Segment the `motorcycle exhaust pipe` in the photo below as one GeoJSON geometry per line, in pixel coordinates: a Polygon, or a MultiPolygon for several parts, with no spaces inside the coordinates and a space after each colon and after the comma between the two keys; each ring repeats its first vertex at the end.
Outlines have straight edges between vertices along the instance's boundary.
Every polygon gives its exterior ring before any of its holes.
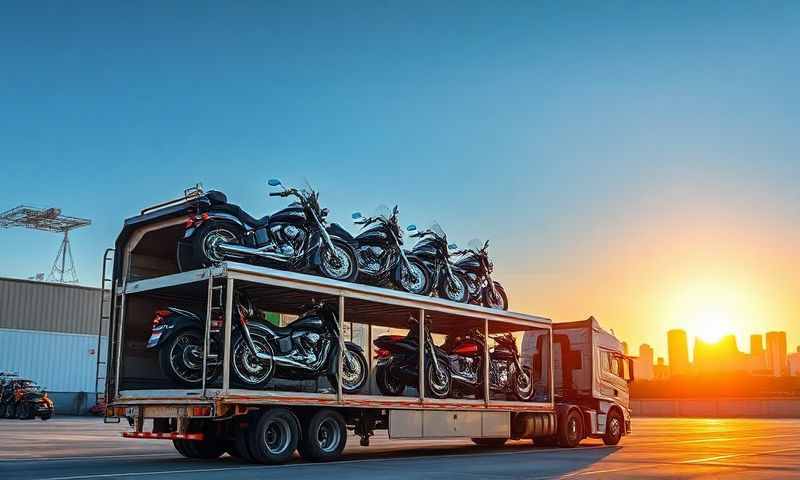
{"type": "Polygon", "coordinates": [[[473,386],[478,384],[478,380],[469,378],[470,377],[463,376],[455,372],[451,371],[451,376],[452,380],[461,382],[469,385],[473,385],[473,386]]]}
{"type": "Polygon", "coordinates": [[[254,256],[285,263],[291,261],[292,257],[281,254],[235,244],[221,243],[216,247],[226,253],[241,255],[254,256]]]}

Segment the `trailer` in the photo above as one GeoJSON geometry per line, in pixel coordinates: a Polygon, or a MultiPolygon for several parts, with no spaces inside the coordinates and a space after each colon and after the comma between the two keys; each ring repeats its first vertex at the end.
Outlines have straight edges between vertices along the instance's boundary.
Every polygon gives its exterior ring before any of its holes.
{"type": "Polygon", "coordinates": [[[225,453],[252,462],[275,464],[288,460],[295,451],[309,461],[330,461],[340,456],[351,430],[365,447],[376,430],[387,430],[390,439],[469,438],[480,446],[500,446],[510,439],[532,439],[535,443],[573,447],[586,437],[600,438],[612,445],[631,430],[627,387],[632,378],[631,360],[622,354],[621,344],[593,319],[558,325],[543,317],[492,309],[311,275],[227,261],[202,269],[179,272],[174,258],[195,195],[160,205],[126,221],[116,243],[110,305],[101,315],[111,317],[105,378],[106,423],[126,419],[131,427],[124,437],[172,440],[177,451],[190,458],[216,458],[225,453]],[[312,305],[327,305],[335,314],[339,332],[327,374],[309,375],[299,365],[286,371],[300,374],[277,375],[281,358],[290,365],[293,337],[292,323],[312,305]],[[439,356],[426,347],[419,348],[415,382],[388,394],[375,376],[386,362],[385,353],[375,347],[375,340],[394,334],[435,350],[451,339],[464,337],[470,332],[485,339],[480,351],[469,351],[470,361],[455,353],[439,356]],[[197,321],[199,345],[182,351],[200,372],[195,384],[182,384],[165,372],[164,358],[174,358],[152,349],[164,329],[158,320],[167,307],[197,321]],[[272,312],[254,321],[284,343],[262,356],[276,372],[268,383],[255,386],[241,382],[241,372],[251,367],[237,345],[253,346],[249,336],[236,331],[238,322],[246,322],[236,302],[245,295],[258,311],[272,312]],[[451,388],[446,395],[431,393],[429,366],[439,361],[450,367],[450,362],[481,361],[475,389],[451,388]],[[354,392],[343,388],[346,361],[350,351],[363,352],[368,380],[354,392]],[[501,386],[509,385],[514,363],[523,369],[532,385],[524,399],[501,386]],[[502,360],[496,338],[511,339],[510,351],[518,351],[518,357],[502,360]]]}

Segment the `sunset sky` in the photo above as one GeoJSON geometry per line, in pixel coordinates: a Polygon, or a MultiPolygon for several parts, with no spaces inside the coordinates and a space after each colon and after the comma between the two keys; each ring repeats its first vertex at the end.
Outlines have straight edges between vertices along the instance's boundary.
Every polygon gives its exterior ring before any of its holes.
{"type": "MultiPolygon", "coordinates": [[[[82,284],[97,284],[103,250],[112,244],[124,218],[197,182],[222,191],[256,217],[281,208],[285,201],[266,198],[268,177],[296,185],[306,178],[319,189],[334,219],[348,226],[352,210],[370,211],[379,204],[399,204],[402,222],[423,225],[436,218],[457,243],[476,237],[491,238],[497,279],[506,285],[513,309],[570,321],[593,315],[636,349],[645,341],[666,356],[665,330],[676,327],[709,338],[728,332],[738,334],[740,349],[748,351],[748,333],[788,330],[790,352],[800,343],[800,189],[799,3],[793,2],[670,2],[506,3],[501,9],[489,3],[373,5],[346,9],[325,3],[270,5],[264,2],[137,4],[39,2],[6,6],[0,20],[0,152],[5,174],[0,176],[0,211],[22,204],[62,207],[65,214],[92,218],[93,226],[74,233],[74,252],[82,284]]],[[[0,230],[0,275],[25,277],[48,271],[60,239],[50,233],[0,230]]]]}

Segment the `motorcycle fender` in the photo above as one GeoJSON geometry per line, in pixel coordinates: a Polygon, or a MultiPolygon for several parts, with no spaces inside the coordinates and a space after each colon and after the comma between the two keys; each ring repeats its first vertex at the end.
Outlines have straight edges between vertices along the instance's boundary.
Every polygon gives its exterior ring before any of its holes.
{"type": "Polygon", "coordinates": [[[357,243],[351,234],[345,230],[342,226],[336,223],[331,223],[326,229],[330,236],[340,238],[350,244],[355,246],[357,243]]]}
{"type": "MultiPolygon", "coordinates": [[[[315,267],[319,266],[321,262],[321,252],[324,241],[319,233],[311,235],[311,241],[314,246],[310,257],[312,261],[312,265],[315,267]]],[[[348,244],[346,240],[336,235],[330,235],[331,241],[338,240],[348,244]]]]}
{"type": "Polygon", "coordinates": [[[346,341],[345,343],[347,347],[349,347],[358,352],[363,354],[364,350],[361,346],[357,344],[352,342],[346,341]]]}
{"type": "Polygon", "coordinates": [[[166,318],[160,330],[153,330],[151,334],[150,339],[147,343],[146,349],[161,348],[176,332],[192,327],[197,328],[203,325],[193,318],[178,314],[173,314],[166,318]]]}

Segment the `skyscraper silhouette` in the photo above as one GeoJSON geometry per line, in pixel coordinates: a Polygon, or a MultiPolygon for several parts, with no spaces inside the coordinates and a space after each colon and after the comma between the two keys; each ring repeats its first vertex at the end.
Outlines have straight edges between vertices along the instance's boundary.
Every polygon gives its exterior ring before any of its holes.
{"type": "Polygon", "coordinates": [[[786,332],[778,331],[780,332],[767,332],[766,337],[766,350],[767,368],[772,371],[772,376],[781,376],[786,374],[787,366],[787,343],[786,332]]]}
{"type": "Polygon", "coordinates": [[[675,329],[667,332],[668,340],[668,349],[669,365],[672,376],[688,374],[689,369],[687,333],[683,330],[675,329]]]}

